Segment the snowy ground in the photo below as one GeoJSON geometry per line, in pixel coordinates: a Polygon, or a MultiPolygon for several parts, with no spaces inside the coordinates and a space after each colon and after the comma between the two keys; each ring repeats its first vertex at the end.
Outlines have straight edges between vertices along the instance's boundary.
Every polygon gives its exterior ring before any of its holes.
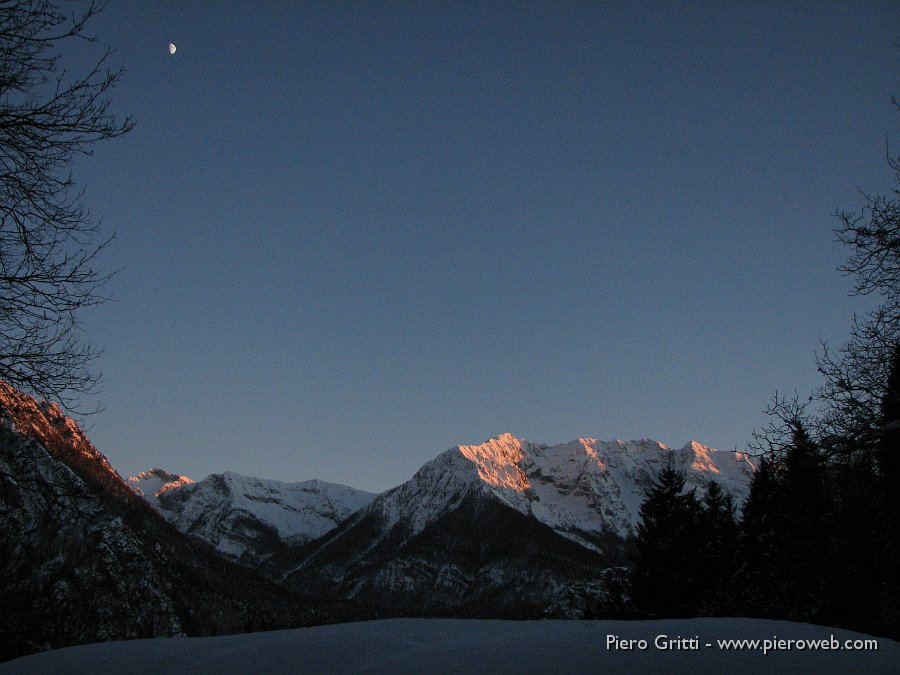
{"type": "Polygon", "coordinates": [[[845,641],[873,639],[859,633],[805,624],[745,619],[703,619],[635,622],[613,621],[516,621],[398,619],[219,637],[157,639],[87,645],[47,652],[0,664],[0,674],[131,673],[366,673],[606,673],[661,672],[802,673],[900,673],[900,643],[878,637],[876,651],[847,651],[845,641]],[[717,641],[732,639],[760,639],[758,649],[724,650],[717,641]],[[646,649],[625,650],[621,648],[627,640],[646,640],[646,649]],[[783,640],[780,651],[772,647],[764,654],[765,641],[783,640]],[[818,641],[819,649],[805,643],[798,647],[797,641],[818,641]],[[823,650],[820,640],[833,648],[823,650]]]}

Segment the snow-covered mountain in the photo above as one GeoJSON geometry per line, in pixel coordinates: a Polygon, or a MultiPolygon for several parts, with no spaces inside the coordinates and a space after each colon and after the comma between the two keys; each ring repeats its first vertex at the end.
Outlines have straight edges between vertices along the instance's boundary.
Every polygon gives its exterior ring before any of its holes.
{"type": "Polygon", "coordinates": [[[138,495],[146,498],[153,505],[158,504],[154,499],[167,490],[195,482],[190,478],[183,475],[174,474],[159,468],[155,468],[142,472],[136,476],[127,478],[128,484],[138,495]]]}
{"type": "Polygon", "coordinates": [[[713,478],[739,502],[745,498],[755,465],[744,453],[720,452],[693,441],[677,451],[651,440],[601,442],[591,437],[553,446],[530,443],[507,433],[478,445],[461,445],[446,451],[424,465],[409,481],[381,495],[334,530],[283,561],[286,584],[349,597],[391,597],[394,604],[425,607],[432,611],[483,611],[492,602],[488,613],[501,614],[507,606],[542,608],[545,615],[577,616],[611,592],[600,571],[606,569],[610,582],[617,583],[613,567],[627,563],[627,536],[635,533],[644,492],[662,468],[668,465],[685,472],[687,488],[704,489],[713,478]]]}
{"type": "Polygon", "coordinates": [[[374,499],[374,494],[345,486],[317,480],[293,483],[250,477],[231,472],[211,475],[199,482],[157,468],[128,479],[133,488],[181,531],[208,542],[220,553],[244,564],[255,566],[266,560],[282,545],[298,545],[324,534],[374,499]]]}
{"type": "Polygon", "coordinates": [[[748,455],[738,452],[721,452],[692,441],[678,451],[652,440],[602,442],[591,437],[553,446],[530,443],[507,433],[477,445],[460,445],[443,453],[423,466],[409,481],[379,497],[371,506],[370,511],[379,511],[388,527],[401,522],[414,534],[455,506],[472,492],[491,497],[516,510],[587,546],[592,546],[582,535],[586,534],[627,536],[636,533],[640,508],[646,489],[663,467],[670,465],[686,474],[686,488],[704,489],[710,480],[715,480],[740,503],[745,499],[755,466],[748,455]]]}

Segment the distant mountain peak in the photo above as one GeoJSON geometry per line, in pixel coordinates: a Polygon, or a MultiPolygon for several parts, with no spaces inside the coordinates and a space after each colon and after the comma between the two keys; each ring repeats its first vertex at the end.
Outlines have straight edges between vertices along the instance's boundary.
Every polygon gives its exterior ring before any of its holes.
{"type": "Polygon", "coordinates": [[[721,473],[715,461],[715,456],[719,452],[694,440],[692,440],[679,451],[686,456],[685,464],[689,460],[691,469],[698,472],[714,475],[721,473]]]}
{"type": "Polygon", "coordinates": [[[193,482],[191,479],[183,475],[173,473],[158,467],[154,467],[149,470],[140,473],[136,478],[146,478],[155,477],[168,482],[180,479],[185,479],[189,482],[193,482]]]}
{"type": "Polygon", "coordinates": [[[168,490],[195,482],[187,476],[172,473],[158,467],[155,467],[127,479],[128,484],[137,494],[146,498],[157,497],[168,490]]]}
{"type": "Polygon", "coordinates": [[[128,479],[131,487],[180,530],[213,545],[220,553],[254,567],[270,557],[279,546],[302,543],[334,528],[344,519],[371,501],[376,495],[349,487],[318,480],[290,483],[244,475],[231,471],[211,475],[199,482],[156,468],[128,479]]]}

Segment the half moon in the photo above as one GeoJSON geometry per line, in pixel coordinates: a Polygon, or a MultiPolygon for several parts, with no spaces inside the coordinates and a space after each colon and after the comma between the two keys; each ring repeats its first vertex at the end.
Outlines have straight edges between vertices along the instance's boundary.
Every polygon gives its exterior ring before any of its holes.
{"type": "Polygon", "coordinates": [[[173,43],[169,43],[168,46],[168,50],[171,55],[174,55],[177,49],[175,44],[173,43]]]}

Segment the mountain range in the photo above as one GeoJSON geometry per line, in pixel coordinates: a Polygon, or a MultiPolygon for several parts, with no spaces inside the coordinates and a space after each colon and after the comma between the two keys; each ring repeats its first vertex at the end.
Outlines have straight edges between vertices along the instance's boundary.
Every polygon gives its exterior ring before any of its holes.
{"type": "Polygon", "coordinates": [[[321,536],[370,503],[392,527],[401,522],[415,534],[446,512],[454,510],[468,493],[478,493],[552,528],[556,533],[588,548],[602,552],[594,540],[611,535],[625,538],[635,535],[643,495],[661,468],[670,465],[685,474],[687,488],[701,491],[714,479],[740,503],[744,501],[755,466],[752,459],[742,452],[720,452],[694,441],[677,450],[652,440],[602,442],[590,437],[552,446],[528,442],[506,433],[478,445],[461,445],[446,451],[422,467],[409,481],[381,495],[318,480],[290,483],[245,476],[231,472],[211,475],[199,482],[156,468],[128,479],[128,484],[180,530],[211,543],[223,554],[255,564],[264,559],[253,542],[271,533],[288,546],[301,544],[321,536]]]}
{"type": "Polygon", "coordinates": [[[400,486],[379,495],[319,481],[286,483],[230,473],[214,474],[199,482],[157,468],[128,480],[178,530],[211,544],[223,555],[261,571],[288,588],[322,597],[364,601],[390,609],[387,613],[422,612],[448,615],[469,614],[556,616],[585,616],[599,603],[614,602],[612,586],[628,562],[630,538],[635,535],[644,494],[661,468],[670,465],[684,473],[688,488],[702,491],[713,478],[741,504],[755,466],[747,454],[736,452],[719,452],[693,440],[678,451],[652,440],[602,442],[591,437],[551,446],[504,434],[478,445],[461,445],[441,453],[400,486]]]}
{"type": "Polygon", "coordinates": [[[80,642],[180,634],[198,635],[400,615],[520,618],[533,617],[577,618],[597,614],[623,603],[624,584],[643,495],[662,467],[670,465],[684,472],[689,488],[702,489],[713,478],[740,502],[745,498],[754,468],[751,458],[739,452],[719,452],[694,441],[677,450],[652,440],[602,442],[589,437],[558,445],[536,444],[506,433],[477,445],[459,445],[437,455],[406,482],[379,495],[318,480],[288,483],[225,472],[198,481],[157,468],[124,481],[72,420],[53,404],[37,401],[0,382],[0,601],[5,609],[0,625],[4,657],[80,642]]]}
{"type": "Polygon", "coordinates": [[[592,438],[554,446],[530,443],[507,433],[479,445],[459,445],[430,460],[407,482],[380,495],[333,530],[280,560],[281,582],[297,590],[347,598],[377,598],[409,612],[415,608],[442,615],[487,613],[498,616],[583,617],[603,604],[619,602],[620,577],[629,561],[629,539],[635,534],[643,493],[661,468],[670,464],[684,471],[691,487],[702,488],[713,477],[739,500],[745,497],[754,465],[744,453],[721,453],[694,442],[677,451],[651,440],[601,442],[592,438]]]}

